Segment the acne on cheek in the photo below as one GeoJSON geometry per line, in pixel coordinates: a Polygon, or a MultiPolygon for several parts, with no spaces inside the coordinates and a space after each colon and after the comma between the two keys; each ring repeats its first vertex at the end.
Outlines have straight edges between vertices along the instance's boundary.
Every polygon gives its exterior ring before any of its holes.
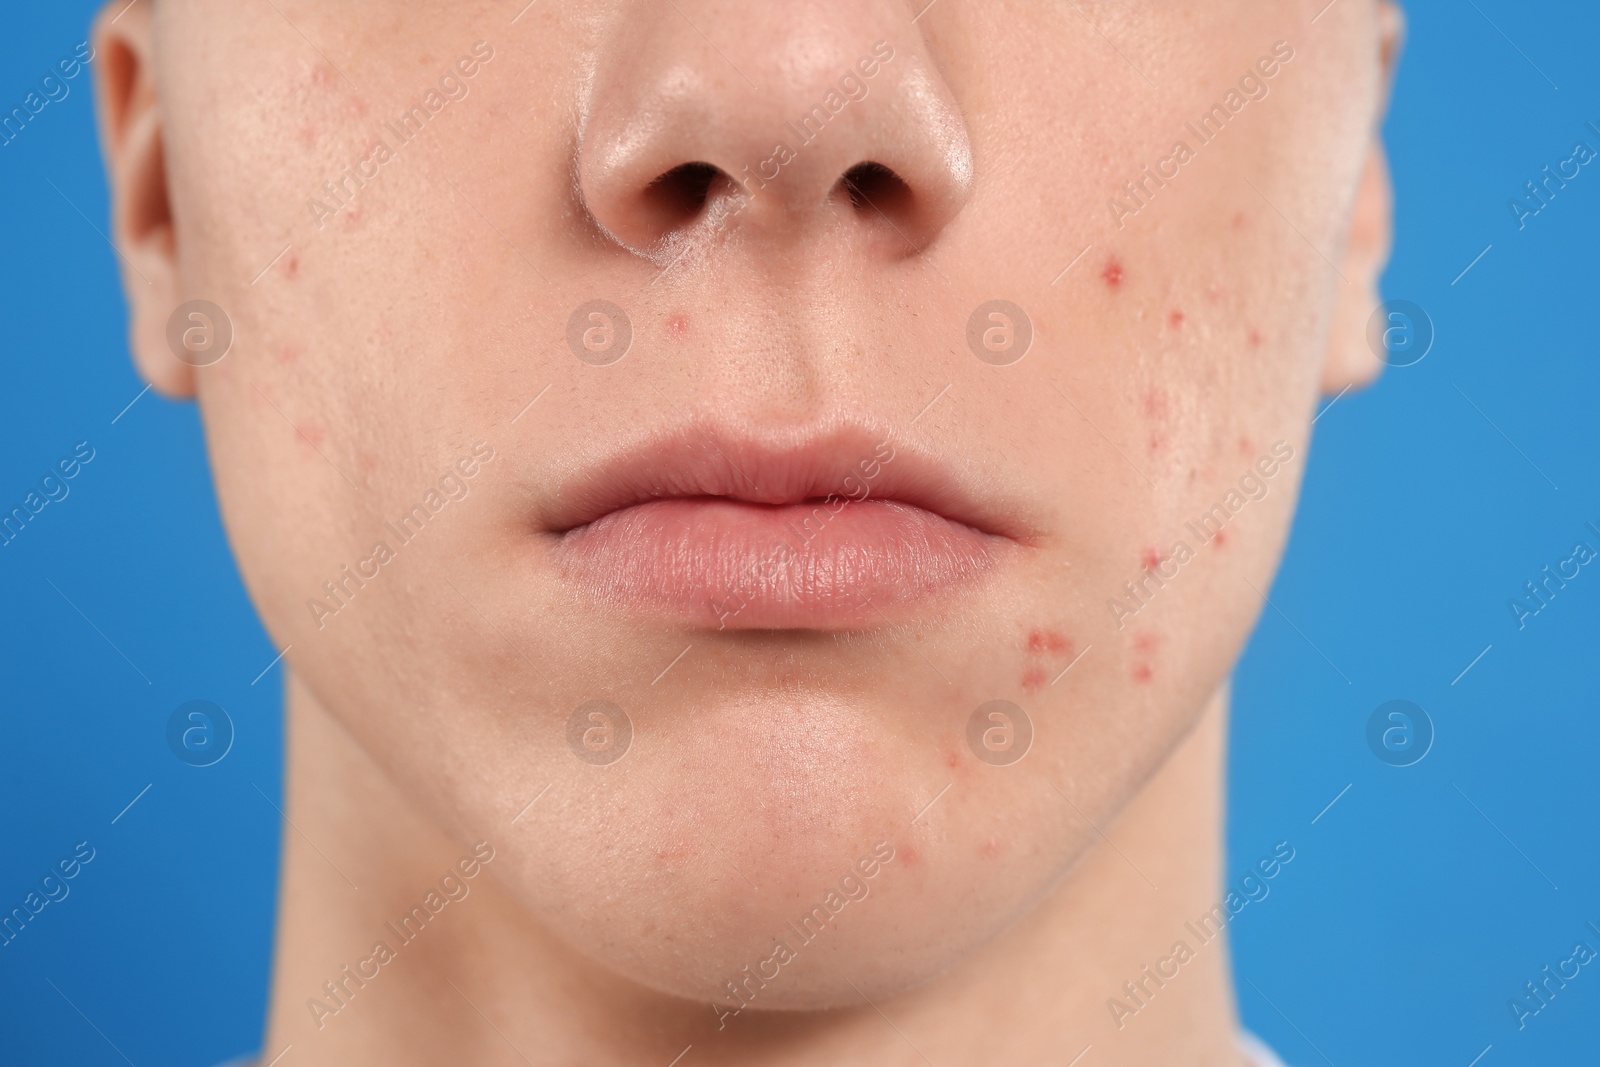
{"type": "Polygon", "coordinates": [[[1169,326],[1174,329],[1180,329],[1184,322],[1185,317],[1183,312],[1179,309],[1174,309],[1169,312],[1168,319],[1169,326]]]}
{"type": "MultiPolygon", "coordinates": [[[[1143,410],[1148,420],[1157,423],[1165,423],[1170,410],[1168,396],[1165,390],[1160,388],[1152,388],[1145,393],[1143,399],[1143,410]]],[[[1152,430],[1148,436],[1148,451],[1153,455],[1166,447],[1168,439],[1166,434],[1157,430],[1152,430]]]]}
{"type": "Polygon", "coordinates": [[[1130,671],[1131,676],[1136,682],[1147,683],[1154,677],[1153,661],[1161,639],[1156,634],[1149,632],[1135,634],[1132,644],[1136,655],[1136,661],[1130,671]]]}
{"type": "Polygon", "coordinates": [[[675,341],[681,340],[687,335],[689,328],[689,320],[686,314],[682,312],[678,312],[669,316],[666,321],[665,327],[668,337],[675,341]]]}
{"type": "Polygon", "coordinates": [[[1054,672],[1049,669],[1070,660],[1075,646],[1073,641],[1057,629],[1043,627],[1030,630],[1023,644],[1024,658],[1024,668],[1019,683],[1024,692],[1036,692],[1045,686],[1054,672]]]}
{"type": "Polygon", "coordinates": [[[295,425],[296,437],[313,448],[319,448],[323,442],[326,436],[325,430],[318,424],[310,422],[303,422],[295,425]]]}
{"type": "Polygon", "coordinates": [[[1113,258],[1107,262],[1100,275],[1107,287],[1113,290],[1119,289],[1123,282],[1124,270],[1120,260],[1113,258]]]}

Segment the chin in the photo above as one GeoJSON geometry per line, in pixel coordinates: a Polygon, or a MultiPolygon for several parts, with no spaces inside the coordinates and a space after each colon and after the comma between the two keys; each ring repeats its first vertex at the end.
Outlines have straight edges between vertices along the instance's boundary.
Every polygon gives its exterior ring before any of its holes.
{"type": "Polygon", "coordinates": [[[1060,822],[1062,804],[1039,777],[1023,780],[951,755],[955,727],[939,728],[938,719],[855,699],[789,696],[724,701],[714,707],[661,709],[638,719],[628,755],[608,767],[583,767],[564,787],[565,797],[546,808],[510,867],[528,910],[572,950],[620,976],[659,993],[739,1011],[807,1011],[840,1007],[905,991],[947,970],[1037,902],[1081,846],[1060,822]]]}

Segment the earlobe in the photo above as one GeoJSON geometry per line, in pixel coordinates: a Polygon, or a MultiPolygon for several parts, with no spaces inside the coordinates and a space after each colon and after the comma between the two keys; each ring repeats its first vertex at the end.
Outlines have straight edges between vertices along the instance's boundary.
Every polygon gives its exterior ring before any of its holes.
{"type": "Polygon", "coordinates": [[[1341,272],[1348,284],[1341,285],[1321,387],[1326,394],[1367,385],[1377,378],[1384,363],[1369,341],[1368,324],[1381,304],[1378,282],[1388,261],[1393,235],[1393,196],[1385,149],[1377,128],[1386,113],[1395,70],[1404,38],[1404,16],[1393,0],[1381,0],[1377,13],[1379,84],[1375,103],[1374,130],[1352,212],[1351,227],[1341,272]]]}
{"type": "Polygon", "coordinates": [[[111,238],[118,252],[130,316],[129,345],[139,372],[158,391],[171,397],[188,397],[194,394],[194,367],[175,356],[167,341],[167,321],[180,302],[182,290],[166,177],[161,113],[154,75],[151,4],[112,0],[99,12],[92,30],[97,110],[101,142],[111,194],[111,238]]]}
{"type": "Polygon", "coordinates": [[[1368,323],[1382,301],[1377,285],[1389,258],[1392,233],[1392,195],[1385,150],[1375,134],[1369,148],[1356,198],[1341,272],[1346,283],[1340,285],[1322,383],[1324,393],[1337,393],[1347,388],[1366,386],[1375,380],[1384,365],[1369,342],[1368,323]]]}

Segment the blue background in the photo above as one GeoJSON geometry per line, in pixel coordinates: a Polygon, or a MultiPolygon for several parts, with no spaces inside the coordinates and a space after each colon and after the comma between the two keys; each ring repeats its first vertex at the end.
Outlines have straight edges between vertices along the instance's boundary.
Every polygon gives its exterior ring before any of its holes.
{"type": "MultiPolygon", "coordinates": [[[[1592,1063],[1600,1033],[1600,966],[1590,966],[1519,1032],[1507,1001],[1581,939],[1600,949],[1600,917],[1600,715],[1600,567],[1588,567],[1520,632],[1506,602],[1581,539],[1600,549],[1600,469],[1595,411],[1600,166],[1589,166],[1519,233],[1506,201],[1581,139],[1600,149],[1599,14],[1578,0],[1540,5],[1535,19],[1509,0],[1434,0],[1409,4],[1410,36],[1386,133],[1398,195],[1396,252],[1383,289],[1426,308],[1438,334],[1429,357],[1337,402],[1321,416],[1287,560],[1236,679],[1229,869],[1232,881],[1283,839],[1298,855],[1232,926],[1243,1018],[1295,1065],[1592,1063]],[[1368,715],[1392,698],[1424,707],[1437,733],[1426,759],[1402,769],[1378,761],[1365,740],[1368,715]]],[[[239,581],[219,524],[195,409],[147,394],[112,424],[142,387],[128,360],[116,259],[105,241],[106,199],[86,72],[0,153],[7,253],[0,263],[0,304],[10,375],[0,399],[0,511],[11,509],[81,439],[97,449],[63,501],[50,504],[0,556],[0,912],[17,906],[53,863],[87,838],[96,857],[0,956],[0,1063],[122,1064],[208,1066],[257,1046],[262,1022],[277,870],[281,673],[239,581]],[[173,707],[200,696],[227,707],[238,733],[228,758],[202,771],[183,765],[167,750],[163,728],[173,707]]],[[[85,36],[90,4],[66,1],[11,10],[0,47],[0,102],[7,111],[85,36]]]]}

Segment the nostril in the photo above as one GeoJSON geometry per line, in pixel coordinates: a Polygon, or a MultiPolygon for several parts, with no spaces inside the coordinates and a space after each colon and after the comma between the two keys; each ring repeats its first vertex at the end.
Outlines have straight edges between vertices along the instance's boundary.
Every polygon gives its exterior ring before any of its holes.
{"type": "Polygon", "coordinates": [[[648,210],[654,219],[659,232],[666,232],[683,227],[699,215],[708,200],[713,183],[721,176],[722,172],[712,164],[698,161],[679,165],[657,176],[646,188],[643,195],[648,210]]]}
{"type": "Polygon", "coordinates": [[[848,195],[852,205],[859,213],[874,217],[881,215],[892,221],[905,219],[911,212],[913,195],[910,186],[890,168],[880,163],[868,161],[853,166],[841,177],[840,184],[848,195]]]}

